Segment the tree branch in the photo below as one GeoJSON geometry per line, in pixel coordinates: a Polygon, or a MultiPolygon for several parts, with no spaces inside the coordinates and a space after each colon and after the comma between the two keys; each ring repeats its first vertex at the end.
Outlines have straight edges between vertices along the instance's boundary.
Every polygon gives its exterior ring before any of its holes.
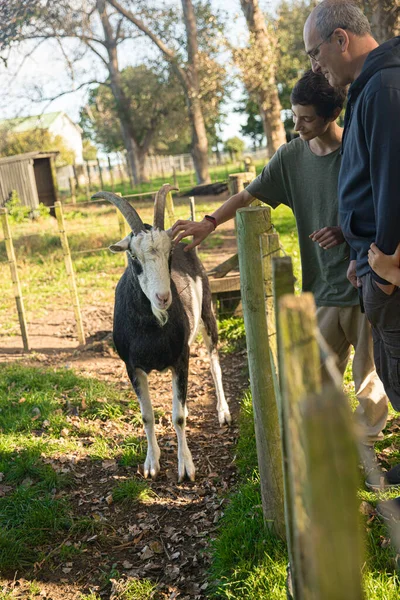
{"type": "Polygon", "coordinates": [[[164,55],[166,59],[169,61],[187,90],[189,86],[189,83],[187,74],[183,68],[178,65],[176,54],[170,49],[166,45],[163,41],[159,38],[147,27],[143,21],[136,17],[133,13],[126,9],[116,0],[107,0],[112,6],[139,29],[154,42],[164,55]]]}

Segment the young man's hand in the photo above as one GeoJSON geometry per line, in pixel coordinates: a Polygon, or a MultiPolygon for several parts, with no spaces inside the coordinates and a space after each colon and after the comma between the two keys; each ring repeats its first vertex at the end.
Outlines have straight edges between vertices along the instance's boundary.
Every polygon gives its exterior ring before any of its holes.
{"type": "Polygon", "coordinates": [[[356,272],[356,260],[351,260],[347,271],[347,278],[350,282],[356,289],[361,286],[361,282],[359,278],[357,277],[356,272]]]}
{"type": "Polygon", "coordinates": [[[341,244],[345,242],[345,240],[340,227],[338,226],[330,226],[315,231],[309,236],[311,240],[319,244],[322,248],[326,250],[341,244]]]}
{"type": "Polygon", "coordinates": [[[214,226],[212,222],[204,218],[201,222],[197,222],[188,220],[178,220],[172,227],[172,239],[174,239],[174,244],[179,243],[184,238],[188,236],[193,236],[193,241],[185,247],[185,251],[189,251],[201,243],[208,235],[214,231],[214,226]]]}

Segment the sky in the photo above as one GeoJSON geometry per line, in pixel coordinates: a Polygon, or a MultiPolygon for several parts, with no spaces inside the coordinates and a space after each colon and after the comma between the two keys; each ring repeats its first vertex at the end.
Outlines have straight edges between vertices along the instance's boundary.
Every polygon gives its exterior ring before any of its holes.
{"type": "MultiPolygon", "coordinates": [[[[0,119],[40,114],[42,112],[64,111],[76,122],[79,121],[79,110],[85,103],[87,95],[87,88],[77,89],[80,82],[95,79],[104,80],[104,72],[98,61],[94,61],[87,55],[80,61],[75,84],[71,79],[61,50],[55,41],[50,40],[43,43],[38,47],[36,42],[28,42],[20,49],[13,52],[7,68],[0,64],[0,79],[2,83],[3,93],[0,97],[0,119]],[[73,93],[64,94],[51,103],[48,99],[61,92],[69,91],[74,89],[73,93]]],[[[227,11],[232,24],[229,30],[229,35],[232,40],[245,39],[246,27],[239,0],[212,0],[214,7],[227,11]]],[[[225,109],[227,115],[226,122],[223,126],[221,136],[223,140],[240,134],[240,125],[245,123],[246,116],[232,112],[241,95],[241,90],[236,89],[225,109]]],[[[119,54],[120,68],[132,64],[132,59],[137,63],[148,54],[151,42],[141,37],[141,43],[129,42],[124,43],[119,54]]],[[[279,0],[261,0],[260,4],[263,10],[273,12],[279,0]]],[[[79,48],[71,43],[70,48],[79,48]]]]}

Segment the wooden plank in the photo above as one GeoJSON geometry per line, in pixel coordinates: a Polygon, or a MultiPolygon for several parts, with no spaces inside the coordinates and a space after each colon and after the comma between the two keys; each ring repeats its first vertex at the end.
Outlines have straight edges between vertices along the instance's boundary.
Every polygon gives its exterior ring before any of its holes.
{"type": "Polygon", "coordinates": [[[239,263],[238,254],[234,254],[228,259],[218,265],[208,272],[207,274],[215,278],[221,278],[226,276],[230,271],[239,267],[239,263]]]}
{"type": "Polygon", "coordinates": [[[222,292],[236,291],[240,290],[240,275],[236,275],[232,276],[228,276],[223,278],[217,279],[209,279],[212,294],[216,294],[222,292]]]}

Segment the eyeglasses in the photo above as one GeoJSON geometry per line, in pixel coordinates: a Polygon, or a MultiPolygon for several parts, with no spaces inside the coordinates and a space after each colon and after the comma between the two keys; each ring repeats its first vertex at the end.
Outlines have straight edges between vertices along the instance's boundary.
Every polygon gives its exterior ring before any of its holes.
{"type": "Polygon", "coordinates": [[[309,58],[317,62],[319,62],[318,61],[317,57],[319,52],[319,48],[326,42],[327,42],[336,30],[336,27],[331,33],[314,48],[307,52],[307,54],[309,58]]]}

